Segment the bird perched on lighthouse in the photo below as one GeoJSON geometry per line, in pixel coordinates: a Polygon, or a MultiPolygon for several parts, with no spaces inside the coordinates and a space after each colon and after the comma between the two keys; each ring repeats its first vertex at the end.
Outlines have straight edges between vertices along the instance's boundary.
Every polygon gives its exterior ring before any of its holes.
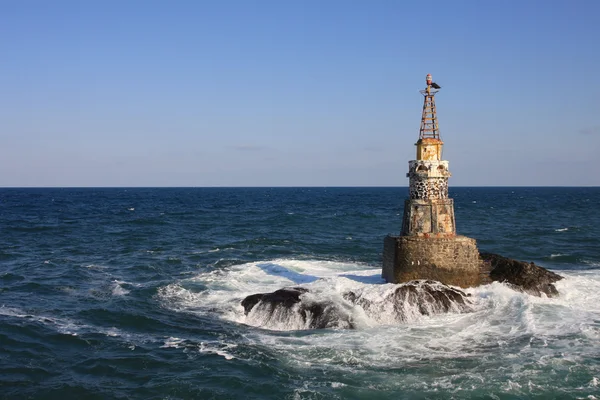
{"type": "Polygon", "coordinates": [[[432,81],[432,75],[427,73],[426,80],[427,85],[432,87],[435,89],[440,89],[441,87],[436,83],[432,81]]]}

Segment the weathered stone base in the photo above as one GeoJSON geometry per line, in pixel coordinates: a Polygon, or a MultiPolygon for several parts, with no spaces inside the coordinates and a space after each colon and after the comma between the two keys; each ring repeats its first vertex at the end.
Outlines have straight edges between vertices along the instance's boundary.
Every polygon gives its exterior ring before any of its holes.
{"type": "Polygon", "coordinates": [[[454,206],[453,199],[431,199],[427,200],[419,199],[409,199],[405,201],[403,218],[402,235],[407,236],[431,236],[439,234],[448,235],[456,232],[454,213],[454,206]]]}
{"type": "Polygon", "coordinates": [[[463,236],[443,237],[387,236],[384,242],[383,265],[383,278],[390,283],[400,283],[420,279],[436,280],[445,284],[457,286],[465,288],[479,285],[481,281],[481,262],[475,239],[463,236]]]}

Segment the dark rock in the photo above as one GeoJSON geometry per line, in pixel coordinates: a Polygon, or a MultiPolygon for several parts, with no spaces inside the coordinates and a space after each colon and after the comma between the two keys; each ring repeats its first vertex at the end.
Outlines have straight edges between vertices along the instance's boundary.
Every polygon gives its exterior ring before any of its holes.
{"type": "Polygon", "coordinates": [[[508,258],[496,254],[488,253],[481,253],[480,255],[484,263],[483,268],[491,269],[489,276],[492,281],[505,282],[514,288],[539,297],[543,292],[549,297],[557,296],[559,294],[553,283],[559,280],[563,279],[563,277],[542,267],[535,265],[533,262],[529,263],[508,258]]]}
{"type": "Polygon", "coordinates": [[[289,308],[300,301],[299,296],[309,291],[307,289],[299,287],[292,288],[284,288],[271,293],[261,293],[248,296],[240,303],[244,308],[246,316],[250,312],[255,305],[262,301],[265,304],[280,305],[289,308]]]}
{"type": "Polygon", "coordinates": [[[271,293],[264,293],[247,296],[241,303],[247,316],[253,312],[266,328],[277,324],[283,325],[287,322],[299,319],[305,328],[314,329],[337,328],[355,328],[350,315],[338,305],[330,301],[318,301],[300,298],[303,294],[308,293],[309,289],[299,287],[284,288],[271,293]]]}
{"type": "Polygon", "coordinates": [[[382,313],[386,316],[383,320],[394,320],[398,322],[405,322],[421,315],[430,315],[451,312],[466,312],[471,310],[467,294],[459,290],[435,281],[421,280],[398,285],[385,296],[366,288],[362,290],[345,292],[342,296],[345,302],[340,299],[333,301],[327,296],[321,300],[319,293],[312,293],[306,288],[297,287],[280,289],[274,292],[250,295],[241,302],[246,314],[254,323],[267,328],[274,327],[278,329],[287,325],[294,329],[355,328],[356,324],[352,316],[352,308],[361,307],[365,314],[375,320],[381,320],[382,313]]]}
{"type": "Polygon", "coordinates": [[[308,321],[309,328],[315,329],[338,328],[354,329],[355,325],[349,313],[342,309],[339,305],[332,302],[313,302],[315,303],[304,304],[301,306],[299,311],[301,316],[304,321],[308,321]]]}
{"type": "Polygon", "coordinates": [[[393,318],[399,322],[404,322],[409,320],[416,315],[429,315],[445,313],[452,311],[457,312],[466,312],[471,311],[470,303],[468,300],[469,295],[460,290],[432,280],[414,280],[400,285],[381,301],[373,302],[363,295],[352,292],[348,292],[343,295],[346,300],[363,308],[367,315],[376,313],[382,311],[386,304],[392,304],[393,318]]]}

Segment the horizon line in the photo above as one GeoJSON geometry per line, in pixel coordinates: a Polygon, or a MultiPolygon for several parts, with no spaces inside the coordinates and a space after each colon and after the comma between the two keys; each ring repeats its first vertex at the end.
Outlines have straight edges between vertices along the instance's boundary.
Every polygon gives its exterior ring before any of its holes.
{"type": "MultiPolygon", "coordinates": [[[[260,185],[261,186],[0,186],[0,190],[5,189],[195,189],[231,189],[270,188],[409,188],[409,186],[381,185],[362,185],[352,186],[324,185],[306,186],[302,185],[298,186],[260,185]]],[[[449,189],[456,188],[600,188],[600,185],[476,185],[472,186],[466,185],[456,185],[449,187],[449,189]]]]}

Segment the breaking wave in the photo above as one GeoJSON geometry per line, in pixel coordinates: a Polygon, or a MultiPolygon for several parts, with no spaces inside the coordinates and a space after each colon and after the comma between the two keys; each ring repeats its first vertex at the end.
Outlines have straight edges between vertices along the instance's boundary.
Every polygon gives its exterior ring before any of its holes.
{"type": "MultiPolygon", "coordinates": [[[[417,305],[405,312],[403,318],[398,318],[398,314],[391,309],[390,296],[401,285],[385,284],[380,275],[380,269],[358,264],[328,261],[279,259],[270,261],[248,263],[199,274],[191,278],[172,283],[159,289],[158,296],[164,307],[177,311],[207,315],[215,312],[225,320],[248,325],[264,327],[264,321],[259,314],[250,312],[246,316],[240,302],[247,296],[258,293],[269,293],[287,287],[299,287],[310,290],[301,297],[308,303],[320,300],[345,313],[361,328],[397,325],[401,323],[433,323],[445,318],[469,318],[485,314],[488,320],[510,315],[523,321],[523,329],[527,328],[529,320],[524,317],[537,310],[549,308],[559,312],[577,307],[578,313],[600,312],[594,304],[600,304],[600,275],[597,271],[559,272],[567,278],[556,284],[562,296],[555,299],[538,298],[514,291],[502,284],[497,283],[465,290],[469,297],[467,308],[454,301],[447,316],[434,316],[443,310],[430,310],[426,313],[417,312],[417,305]],[[357,301],[349,301],[348,293],[363,300],[363,307],[356,306],[357,301]]],[[[284,330],[297,330],[306,328],[306,322],[281,319],[275,319],[269,329],[284,330]]],[[[560,322],[573,321],[573,311],[559,318],[551,317],[552,325],[564,325],[560,322]]]]}
{"type": "MultiPolygon", "coordinates": [[[[400,319],[388,297],[399,285],[384,284],[380,276],[380,269],[353,263],[280,259],[272,261],[242,264],[224,270],[208,272],[162,287],[157,295],[164,307],[180,312],[207,315],[215,312],[223,319],[249,328],[244,337],[246,344],[268,348],[292,368],[324,368],[354,375],[374,368],[389,370],[416,367],[404,387],[413,390],[436,390],[418,366],[425,362],[440,371],[434,385],[446,385],[453,390],[494,387],[494,382],[486,381],[487,373],[475,371],[493,370],[511,365],[513,370],[501,379],[523,386],[533,371],[554,371],[563,377],[571,366],[596,354],[595,345],[600,339],[600,276],[599,271],[559,272],[566,278],[556,284],[561,295],[556,298],[535,297],[515,291],[498,282],[464,291],[470,296],[465,307],[455,302],[448,312],[423,314],[413,305],[400,319]],[[260,310],[246,314],[240,303],[247,295],[274,291],[284,287],[297,287],[309,289],[302,301],[309,304],[317,297],[335,311],[339,322],[333,329],[301,331],[309,325],[298,313],[273,315],[260,310]],[[445,370],[449,377],[456,368],[468,369],[471,364],[475,370],[464,375],[460,383],[444,378],[445,370]],[[351,302],[343,295],[350,292],[369,301],[370,307],[351,302]]],[[[238,357],[239,348],[226,343],[201,344],[187,343],[200,351],[212,351],[228,359],[238,357]]],[[[589,381],[596,382],[600,374],[598,368],[588,364],[589,381]]],[[[517,395],[532,392],[531,388],[520,389],[515,386],[504,391],[517,395]]],[[[174,338],[164,346],[186,346],[174,338]]]]}

